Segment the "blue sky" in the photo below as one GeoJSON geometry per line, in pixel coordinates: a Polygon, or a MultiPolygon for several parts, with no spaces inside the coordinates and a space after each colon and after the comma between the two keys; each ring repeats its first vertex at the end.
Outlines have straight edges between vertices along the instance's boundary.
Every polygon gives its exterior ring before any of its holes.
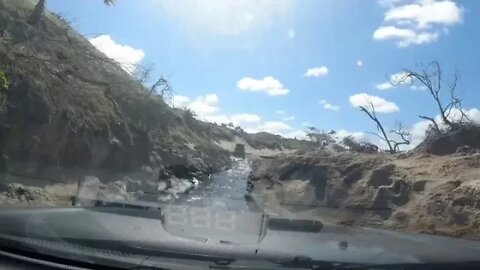
{"type": "Polygon", "coordinates": [[[209,1],[183,0],[121,0],[113,7],[105,7],[101,0],[48,0],[49,9],[61,14],[72,22],[72,26],[92,40],[94,44],[108,55],[126,64],[154,65],[156,75],[164,75],[169,79],[175,91],[174,106],[192,108],[202,119],[219,122],[234,122],[249,131],[268,131],[284,135],[301,137],[306,122],[321,129],[336,130],[343,134],[353,131],[358,138],[368,131],[375,131],[375,126],[356,106],[365,101],[365,93],[377,106],[378,115],[387,126],[392,126],[397,118],[410,127],[418,141],[427,125],[418,118],[418,114],[434,116],[438,113],[427,92],[409,86],[385,87],[386,78],[406,68],[415,69],[421,63],[437,60],[444,66],[446,76],[456,68],[462,72],[459,94],[464,98],[464,106],[473,118],[480,120],[480,112],[474,108],[478,107],[479,93],[477,87],[480,35],[480,1],[420,0],[387,0],[377,1],[355,0],[213,0],[209,1]]]}

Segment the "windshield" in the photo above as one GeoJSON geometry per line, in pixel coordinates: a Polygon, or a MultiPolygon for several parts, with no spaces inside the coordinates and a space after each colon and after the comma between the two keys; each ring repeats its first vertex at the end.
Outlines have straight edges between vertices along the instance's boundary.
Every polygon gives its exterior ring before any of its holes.
{"type": "MultiPolygon", "coordinates": [[[[382,263],[456,261],[467,260],[445,253],[454,246],[472,248],[458,254],[474,254],[480,249],[480,117],[477,84],[480,3],[476,1],[432,0],[313,1],[287,0],[204,0],[137,0],[30,0],[0,1],[0,206],[6,215],[36,215],[57,239],[87,239],[96,246],[98,237],[109,235],[109,241],[160,241],[156,249],[176,251],[182,241],[194,241],[184,253],[201,254],[212,243],[231,246],[230,258],[241,248],[253,247],[253,255],[279,254],[315,258],[314,248],[325,250],[323,260],[370,264],[369,256],[382,250],[382,263]],[[170,236],[168,244],[154,237],[132,240],[119,231],[142,219],[161,222],[153,226],[170,236]],[[103,215],[115,211],[116,224],[104,224],[103,215]],[[437,243],[436,252],[420,251],[419,246],[437,243]],[[67,209],[63,212],[41,212],[52,209],[67,209]]],[[[31,228],[36,219],[28,218],[21,222],[2,220],[0,235],[13,236],[7,227],[31,228]]],[[[29,229],[26,238],[47,233],[29,229]]]]}

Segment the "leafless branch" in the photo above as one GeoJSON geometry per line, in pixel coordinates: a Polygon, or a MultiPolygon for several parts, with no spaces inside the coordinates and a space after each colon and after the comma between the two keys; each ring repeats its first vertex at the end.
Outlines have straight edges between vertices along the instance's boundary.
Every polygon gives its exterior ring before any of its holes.
{"type": "Polygon", "coordinates": [[[168,81],[162,76],[150,87],[149,96],[153,93],[157,93],[160,94],[161,97],[165,97],[165,95],[169,95],[172,93],[172,89],[168,81]],[[157,89],[161,87],[161,89],[159,90],[157,89]]]}
{"type": "Polygon", "coordinates": [[[441,131],[437,123],[433,118],[425,116],[419,115],[419,119],[420,118],[427,120],[431,122],[434,128],[437,133],[440,133],[441,131]]]}
{"type": "MultiPolygon", "coordinates": [[[[424,66],[418,71],[416,71],[405,69],[406,78],[403,80],[410,79],[419,81],[422,85],[426,87],[429,93],[433,99],[438,109],[442,123],[452,128],[456,126],[451,117],[452,110],[457,110],[460,112],[461,116],[460,122],[471,121],[463,110],[461,99],[456,96],[456,91],[460,78],[460,74],[458,70],[455,71],[450,82],[445,81],[441,65],[437,61],[433,61],[428,66],[424,66]],[[448,101],[442,101],[442,92],[444,88],[448,88],[449,96],[448,101]]],[[[440,132],[438,122],[437,124],[433,117],[419,116],[420,118],[428,120],[433,123],[434,127],[437,132],[440,132]]]]}
{"type": "Polygon", "coordinates": [[[380,121],[376,115],[375,108],[372,102],[368,100],[369,106],[368,110],[366,106],[360,106],[360,110],[367,114],[368,117],[376,123],[377,130],[379,130],[381,134],[375,134],[379,137],[384,141],[386,142],[389,148],[389,152],[391,153],[395,153],[395,149],[393,147],[391,142],[388,137],[387,133],[386,133],[384,128],[380,121]]]}
{"type": "Polygon", "coordinates": [[[391,141],[394,145],[394,150],[398,152],[399,150],[400,152],[399,146],[402,145],[409,145],[411,142],[411,132],[407,129],[405,128],[401,122],[397,121],[394,128],[390,130],[390,132],[397,135],[401,140],[402,141],[391,141]]]}

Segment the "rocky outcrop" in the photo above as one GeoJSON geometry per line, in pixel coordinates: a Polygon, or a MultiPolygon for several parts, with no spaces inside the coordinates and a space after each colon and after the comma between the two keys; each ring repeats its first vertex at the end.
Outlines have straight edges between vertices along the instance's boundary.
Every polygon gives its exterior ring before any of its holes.
{"type": "Polygon", "coordinates": [[[303,210],[310,218],[313,213],[319,213],[318,218],[340,224],[359,225],[472,238],[480,238],[480,199],[480,174],[480,155],[475,152],[464,155],[452,155],[440,158],[433,156],[422,157],[413,155],[400,156],[381,153],[375,154],[361,154],[349,152],[336,152],[320,150],[279,155],[269,158],[259,158],[253,161],[250,179],[252,187],[251,196],[257,200],[260,205],[270,212],[291,212],[295,215],[301,215],[303,210]]]}

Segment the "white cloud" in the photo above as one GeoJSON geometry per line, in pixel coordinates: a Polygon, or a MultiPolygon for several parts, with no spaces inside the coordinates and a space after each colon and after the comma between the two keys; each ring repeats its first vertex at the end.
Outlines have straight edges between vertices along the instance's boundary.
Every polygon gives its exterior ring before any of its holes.
{"type": "Polygon", "coordinates": [[[325,66],[320,66],[322,67],[315,67],[307,69],[307,70],[304,75],[304,76],[309,77],[319,77],[327,75],[329,73],[329,69],[325,66]]]}
{"type": "Polygon", "coordinates": [[[410,129],[412,140],[410,147],[411,145],[412,149],[414,147],[423,141],[425,137],[425,134],[429,127],[431,122],[426,120],[422,120],[413,125],[414,126],[410,129]]]}
{"type": "Polygon", "coordinates": [[[459,7],[455,2],[448,0],[436,1],[438,0],[423,0],[413,4],[409,4],[391,8],[385,14],[385,21],[390,22],[405,21],[411,23],[415,23],[418,28],[429,28],[435,25],[440,25],[449,26],[457,24],[462,21],[463,13],[463,8],[459,7]]]}
{"type": "MultiPolygon", "coordinates": [[[[471,108],[473,109],[465,110],[464,108],[463,112],[467,115],[469,119],[476,123],[480,123],[480,110],[479,110],[476,108],[471,108]]],[[[462,116],[461,111],[457,109],[453,109],[448,117],[450,121],[457,121],[461,120],[462,116]]],[[[439,121],[441,120],[439,115],[437,115],[436,118],[437,122],[441,122],[439,121]]]]}
{"type": "Polygon", "coordinates": [[[403,72],[400,72],[390,75],[389,81],[382,83],[376,85],[375,87],[380,90],[387,90],[395,88],[396,86],[405,85],[412,85],[412,81],[413,82],[412,78],[407,76],[407,73],[403,72]]]}
{"type": "Polygon", "coordinates": [[[287,113],[283,110],[277,110],[276,113],[277,114],[281,115],[287,113]]]}
{"type": "Polygon", "coordinates": [[[373,37],[376,40],[391,40],[395,41],[398,47],[406,47],[413,45],[427,44],[438,40],[442,33],[446,35],[449,31],[448,27],[461,23],[463,19],[463,8],[450,0],[438,0],[388,1],[380,1],[382,6],[387,8],[384,17],[384,21],[387,25],[381,26],[374,32],[373,37]]]}
{"type": "Polygon", "coordinates": [[[386,82],[378,84],[374,87],[380,90],[386,90],[394,88],[394,84],[393,86],[390,82],[386,82]]]}
{"type": "Polygon", "coordinates": [[[178,95],[174,95],[174,96],[169,103],[170,103],[170,106],[177,108],[182,108],[182,109],[187,107],[187,106],[191,101],[190,97],[178,95]]]}
{"type": "Polygon", "coordinates": [[[340,106],[337,106],[330,103],[326,100],[321,100],[318,102],[324,109],[329,110],[336,111],[340,110],[340,106]]]}
{"type": "MultiPolygon", "coordinates": [[[[283,122],[267,121],[265,123],[260,115],[249,113],[244,113],[229,115],[222,113],[221,114],[220,101],[217,95],[213,93],[192,99],[186,96],[175,95],[169,105],[171,106],[175,105],[176,108],[189,109],[193,111],[198,119],[200,120],[212,122],[219,124],[225,124],[232,123],[236,126],[240,126],[248,132],[256,133],[257,132],[263,131],[285,136],[294,130],[287,124],[283,122]]],[[[284,121],[292,121],[296,118],[292,117],[294,116],[284,117],[284,121]]]]}
{"type": "Polygon", "coordinates": [[[358,60],[356,63],[356,64],[358,67],[362,67],[363,65],[363,61],[362,60],[358,60]]]}
{"type": "Polygon", "coordinates": [[[304,122],[300,125],[307,127],[309,127],[313,125],[307,121],[304,122]]]}
{"type": "Polygon", "coordinates": [[[266,94],[271,96],[286,95],[291,91],[284,87],[282,83],[273,77],[272,76],[268,76],[261,79],[255,79],[248,77],[243,78],[237,82],[237,87],[241,90],[255,92],[265,92],[266,94]]]}
{"type": "Polygon", "coordinates": [[[328,104],[324,104],[323,107],[325,109],[335,111],[339,111],[341,109],[340,106],[338,106],[327,103],[328,104]]]}
{"type": "Polygon", "coordinates": [[[261,117],[255,114],[244,113],[242,114],[236,114],[228,116],[229,115],[219,114],[205,115],[199,119],[206,121],[213,122],[219,124],[225,124],[232,123],[237,126],[242,126],[246,125],[257,124],[261,122],[261,117]]]}
{"type": "Polygon", "coordinates": [[[286,122],[295,120],[295,117],[293,116],[286,116],[288,117],[284,117],[283,116],[282,121],[286,122]]]}
{"type": "Polygon", "coordinates": [[[411,29],[399,28],[395,26],[381,26],[374,32],[373,37],[376,40],[392,40],[396,41],[397,46],[402,48],[407,47],[411,45],[417,45],[430,43],[438,40],[440,36],[440,32],[418,32],[411,29]]]}
{"type": "Polygon", "coordinates": [[[209,95],[201,96],[197,97],[194,101],[188,104],[187,107],[193,111],[198,115],[202,117],[206,115],[211,115],[217,112],[219,109],[218,104],[219,106],[219,99],[217,95],[215,94],[207,94],[209,95]]]}
{"type": "Polygon", "coordinates": [[[90,43],[103,53],[108,57],[114,60],[119,63],[124,70],[131,74],[135,71],[136,68],[141,62],[145,56],[145,54],[143,50],[133,48],[129,46],[119,44],[114,41],[111,36],[107,35],[101,35],[94,38],[89,39],[90,43]]]}
{"type": "Polygon", "coordinates": [[[270,121],[262,124],[255,128],[256,130],[261,131],[268,132],[273,134],[285,136],[283,135],[287,134],[293,130],[293,128],[287,124],[283,122],[275,121],[270,121]]]}
{"type": "Polygon", "coordinates": [[[256,31],[260,32],[269,29],[276,24],[284,23],[290,20],[295,8],[296,0],[264,0],[260,1],[256,0],[211,0],[207,1],[189,0],[163,0],[161,1],[151,0],[154,6],[159,8],[170,18],[177,22],[192,33],[203,33],[218,35],[236,35],[250,33],[256,31]]]}
{"type": "Polygon", "coordinates": [[[369,106],[371,102],[375,108],[376,112],[383,113],[392,113],[397,112],[400,110],[398,106],[393,102],[388,101],[383,98],[377,96],[369,95],[365,93],[361,93],[350,96],[349,99],[350,102],[353,107],[365,106],[369,106]]]}
{"type": "Polygon", "coordinates": [[[288,36],[290,39],[294,39],[296,35],[296,33],[295,29],[291,28],[293,29],[289,29],[288,32],[288,36]]]}
{"type": "Polygon", "coordinates": [[[227,118],[218,115],[219,109],[219,98],[215,93],[211,93],[203,96],[199,96],[192,100],[190,97],[179,95],[174,95],[172,99],[167,103],[172,107],[183,109],[187,109],[191,110],[201,119],[205,119],[211,117],[218,121],[220,123],[225,122],[219,120],[227,118]]]}
{"type": "Polygon", "coordinates": [[[198,116],[198,119],[204,121],[220,124],[226,124],[233,123],[235,126],[235,122],[234,124],[229,117],[229,116],[222,114],[214,114],[208,115],[209,114],[205,115],[198,116]]]}
{"type": "Polygon", "coordinates": [[[262,121],[261,117],[255,114],[244,113],[242,114],[237,114],[230,116],[231,122],[235,123],[233,124],[252,123],[258,123],[262,121]]]}
{"type": "Polygon", "coordinates": [[[233,123],[234,125],[253,124],[257,124],[261,123],[262,119],[261,117],[255,114],[248,113],[244,113],[229,115],[227,115],[220,113],[219,99],[216,94],[206,94],[208,95],[198,97],[192,101],[189,97],[176,95],[173,98],[169,105],[171,106],[173,105],[177,108],[188,109],[192,110],[197,116],[201,120],[203,120],[220,124],[225,123],[223,124],[233,123]]]}
{"type": "Polygon", "coordinates": [[[301,130],[297,130],[290,132],[284,135],[284,137],[289,138],[294,138],[304,140],[308,139],[308,137],[306,135],[305,131],[301,130]]]}

